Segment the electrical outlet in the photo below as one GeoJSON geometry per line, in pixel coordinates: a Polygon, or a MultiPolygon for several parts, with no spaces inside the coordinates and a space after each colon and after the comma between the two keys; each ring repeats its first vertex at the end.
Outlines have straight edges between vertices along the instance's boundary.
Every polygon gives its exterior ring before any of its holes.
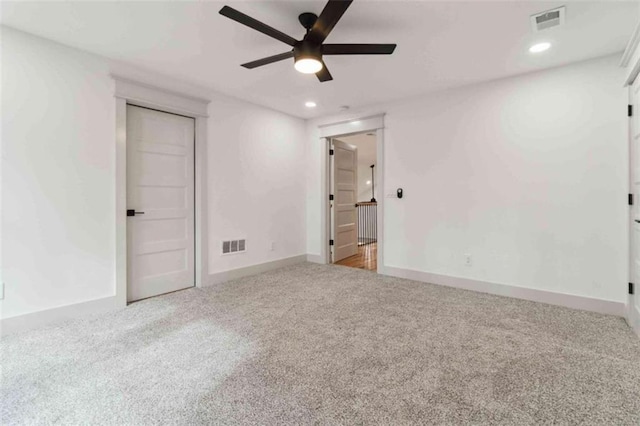
{"type": "Polygon", "coordinates": [[[465,265],[467,266],[471,266],[472,264],[472,255],[470,254],[466,254],[464,255],[465,261],[465,265]]]}

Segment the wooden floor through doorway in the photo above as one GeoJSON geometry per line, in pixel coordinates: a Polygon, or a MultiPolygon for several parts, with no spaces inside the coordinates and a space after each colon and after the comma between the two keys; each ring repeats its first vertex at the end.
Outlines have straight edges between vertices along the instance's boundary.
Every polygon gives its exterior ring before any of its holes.
{"type": "Polygon", "coordinates": [[[377,243],[372,243],[365,245],[358,246],[358,254],[349,257],[335,263],[335,264],[345,266],[363,269],[366,270],[377,271],[377,243]]]}

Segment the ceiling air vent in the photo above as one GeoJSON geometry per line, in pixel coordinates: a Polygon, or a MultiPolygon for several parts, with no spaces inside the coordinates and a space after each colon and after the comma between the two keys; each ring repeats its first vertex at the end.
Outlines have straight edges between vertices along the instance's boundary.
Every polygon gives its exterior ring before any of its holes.
{"type": "Polygon", "coordinates": [[[563,25],[565,20],[565,6],[555,9],[547,11],[537,14],[531,16],[531,20],[532,28],[534,32],[538,32],[546,29],[558,26],[563,25]]]}

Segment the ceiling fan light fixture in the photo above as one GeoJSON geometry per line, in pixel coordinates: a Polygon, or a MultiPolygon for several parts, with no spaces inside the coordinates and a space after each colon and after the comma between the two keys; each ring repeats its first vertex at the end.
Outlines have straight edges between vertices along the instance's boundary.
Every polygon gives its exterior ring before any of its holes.
{"type": "Polygon", "coordinates": [[[320,45],[315,44],[304,41],[297,43],[294,47],[294,65],[296,70],[305,74],[314,74],[323,69],[322,57],[322,53],[320,45]]]}
{"type": "Polygon", "coordinates": [[[296,70],[302,73],[307,74],[313,74],[319,72],[323,67],[322,62],[315,58],[310,58],[297,58],[294,65],[296,70]]]}
{"type": "Polygon", "coordinates": [[[289,51],[246,63],[240,65],[248,70],[288,59],[294,58],[294,66],[297,71],[306,74],[315,74],[320,83],[334,80],[323,60],[323,56],[328,55],[391,55],[394,51],[397,44],[326,44],[325,40],[354,0],[329,0],[319,15],[310,12],[306,12],[299,15],[298,20],[307,32],[302,39],[298,40],[229,6],[224,6],[220,9],[219,14],[292,47],[289,51]]]}

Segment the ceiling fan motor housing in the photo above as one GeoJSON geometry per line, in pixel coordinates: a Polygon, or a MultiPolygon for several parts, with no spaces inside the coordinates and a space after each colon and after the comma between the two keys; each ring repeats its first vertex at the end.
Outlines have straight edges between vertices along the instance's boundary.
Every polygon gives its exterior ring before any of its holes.
{"type": "Polygon", "coordinates": [[[320,61],[322,57],[322,46],[319,44],[309,42],[304,40],[296,43],[294,47],[294,57],[296,62],[300,59],[307,59],[305,58],[314,59],[320,61]]]}
{"type": "Polygon", "coordinates": [[[313,26],[317,20],[317,15],[313,13],[307,12],[299,15],[298,19],[301,24],[307,31],[308,32],[313,26]]]}

